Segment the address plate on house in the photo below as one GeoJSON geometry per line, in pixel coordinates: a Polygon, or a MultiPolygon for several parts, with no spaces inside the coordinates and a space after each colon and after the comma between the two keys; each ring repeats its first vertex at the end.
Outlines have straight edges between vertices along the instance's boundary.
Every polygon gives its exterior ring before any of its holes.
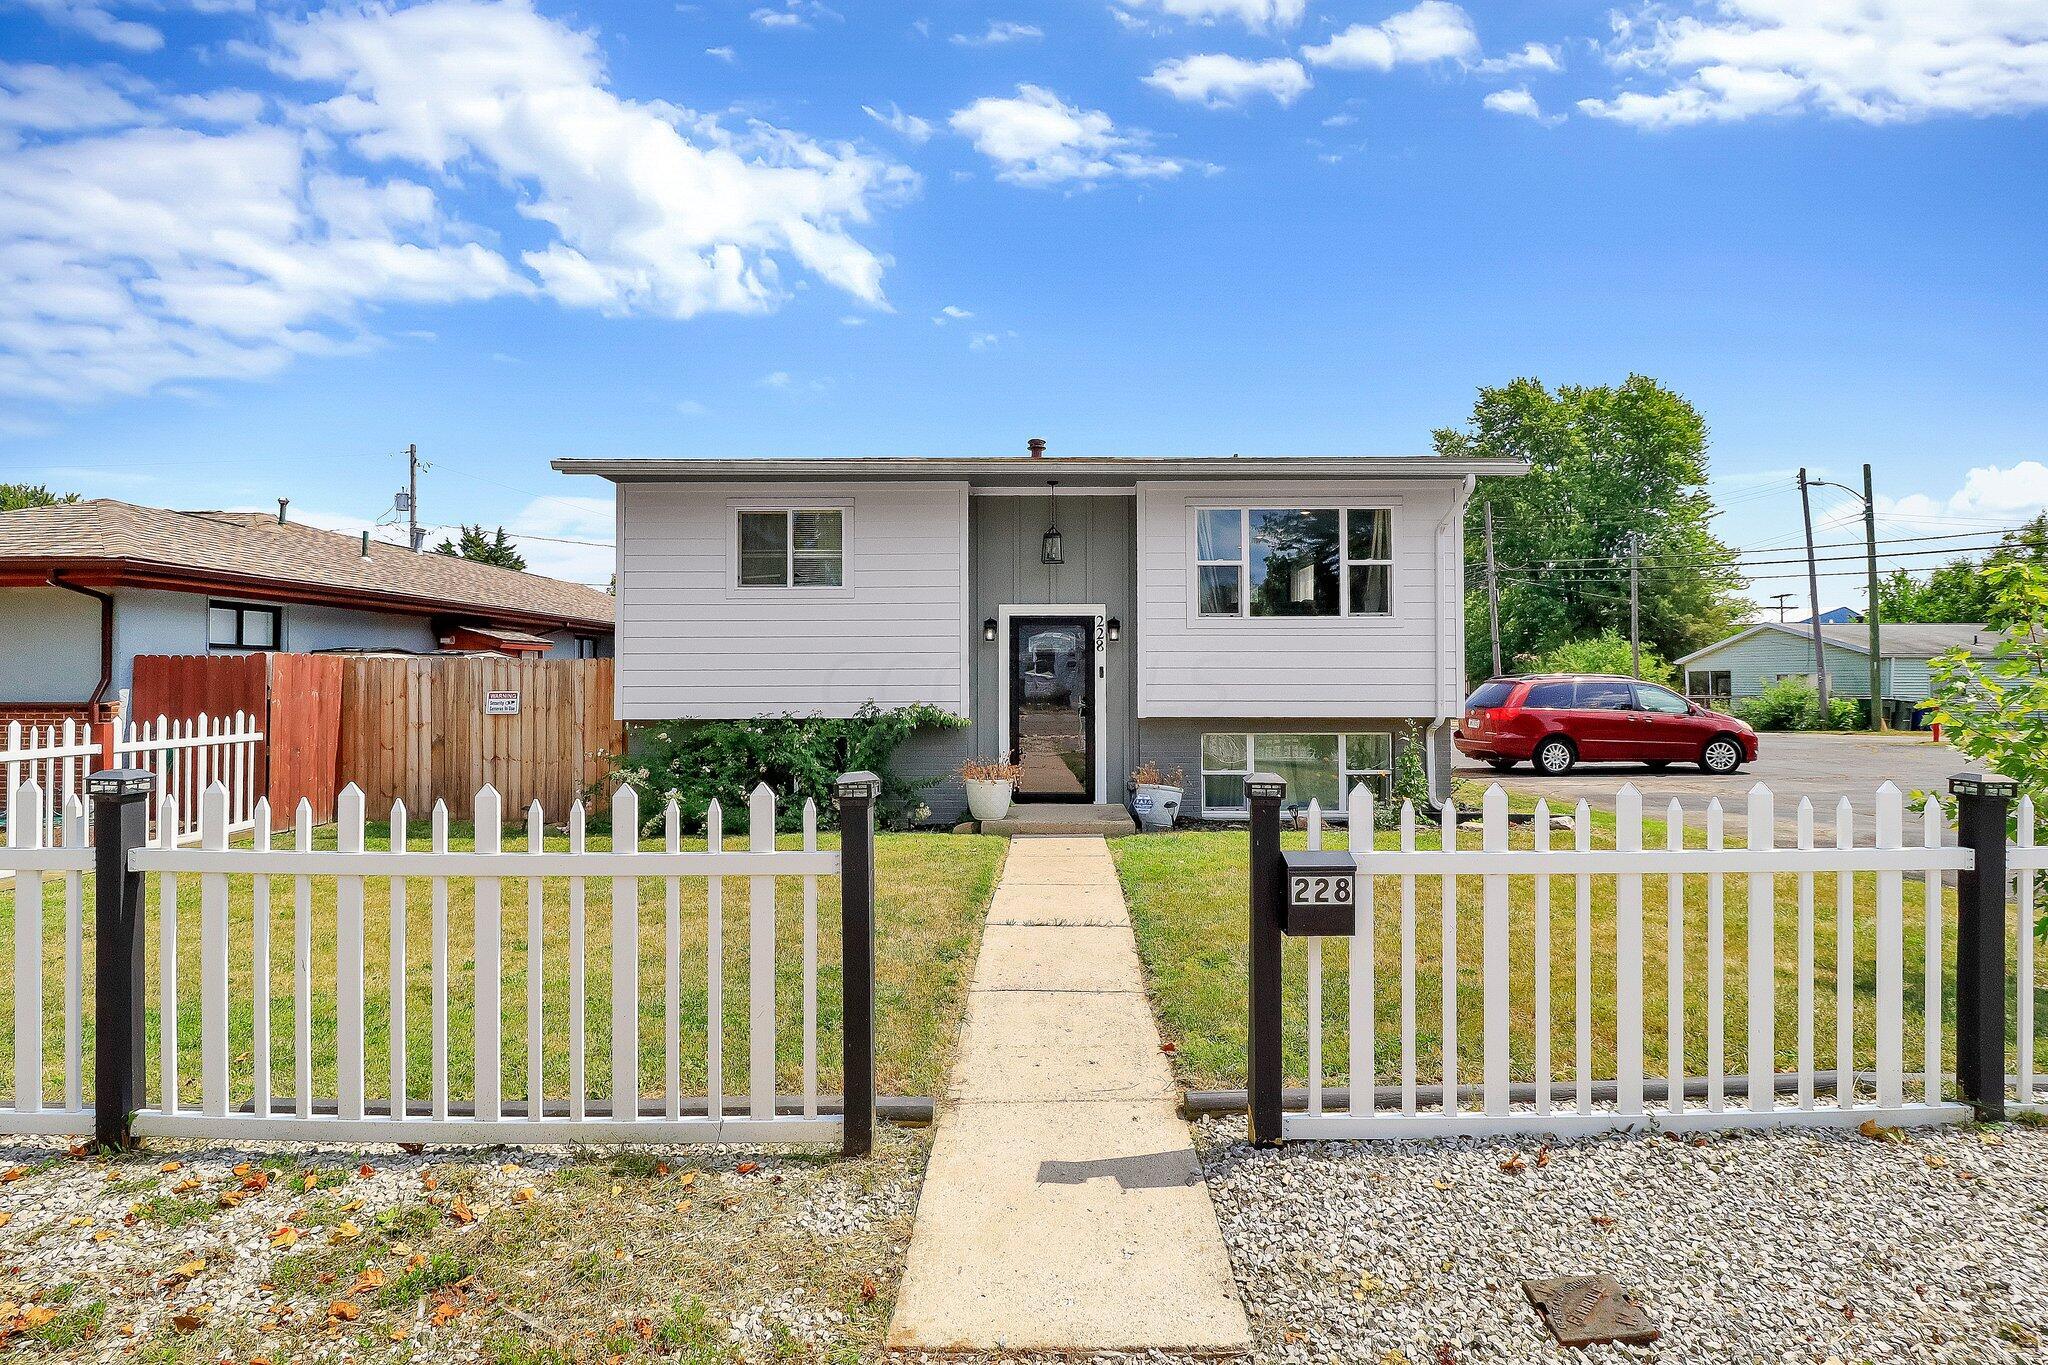
{"type": "Polygon", "coordinates": [[[515,690],[510,691],[490,691],[486,692],[484,714],[488,716],[515,716],[520,714],[521,702],[521,693],[515,690]]]}
{"type": "Polygon", "coordinates": [[[1282,930],[1288,936],[1349,936],[1356,927],[1357,881],[1356,860],[1346,851],[1285,851],[1282,856],[1285,881],[1282,930]]]}

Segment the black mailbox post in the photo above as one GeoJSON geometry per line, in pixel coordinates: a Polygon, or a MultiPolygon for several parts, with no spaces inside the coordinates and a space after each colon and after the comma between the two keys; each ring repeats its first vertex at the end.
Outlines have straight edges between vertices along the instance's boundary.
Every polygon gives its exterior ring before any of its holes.
{"type": "Polygon", "coordinates": [[[1357,866],[1354,854],[1343,850],[1287,851],[1282,854],[1284,885],[1282,901],[1282,932],[1288,936],[1351,936],[1356,930],[1357,892],[1357,866]]]}

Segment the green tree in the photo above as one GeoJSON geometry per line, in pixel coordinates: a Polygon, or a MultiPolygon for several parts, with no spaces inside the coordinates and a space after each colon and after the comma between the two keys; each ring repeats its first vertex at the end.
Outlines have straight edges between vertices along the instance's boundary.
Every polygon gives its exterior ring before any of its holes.
{"type": "Polygon", "coordinates": [[[465,525],[461,527],[459,540],[444,539],[433,549],[436,553],[521,571],[526,569],[527,561],[510,541],[502,525],[488,534],[481,525],[465,525]]]}
{"type": "MultiPolygon", "coordinates": [[[[1533,662],[1533,671],[1548,672],[1629,675],[1633,661],[1629,643],[1625,636],[1611,630],[1559,643],[1533,662]]],[[[1652,649],[1644,648],[1641,652],[1641,677],[1647,681],[1669,684],[1673,678],[1673,668],[1652,649]]]]}
{"type": "Polygon", "coordinates": [[[79,502],[79,495],[72,493],[58,494],[44,486],[21,483],[0,483],[0,512],[79,502]]]}
{"type": "Polygon", "coordinates": [[[1890,622],[2003,623],[2001,597],[1985,572],[1990,566],[2015,561],[2048,562],[2048,514],[2041,514],[2019,529],[2006,533],[1999,546],[1981,561],[1959,557],[1931,570],[1923,581],[1901,568],[1879,581],[1880,619],[1890,622]]]}
{"type": "Polygon", "coordinates": [[[1500,632],[1504,663],[1524,669],[1563,643],[1611,632],[1626,638],[1628,623],[1628,547],[1633,537],[1640,545],[1639,613],[1642,644],[1662,658],[1674,658],[1730,634],[1745,613],[1733,552],[1711,532],[1706,423],[1686,399],[1647,377],[1633,374],[1620,386],[1561,386],[1554,391],[1532,378],[1480,390],[1468,425],[1436,432],[1436,452],[1447,457],[1494,457],[1527,460],[1532,468],[1524,477],[1482,480],[1474,494],[1467,522],[1467,660],[1477,676],[1491,666],[1484,578],[1483,518],[1491,505],[1500,578],[1500,632]]]}

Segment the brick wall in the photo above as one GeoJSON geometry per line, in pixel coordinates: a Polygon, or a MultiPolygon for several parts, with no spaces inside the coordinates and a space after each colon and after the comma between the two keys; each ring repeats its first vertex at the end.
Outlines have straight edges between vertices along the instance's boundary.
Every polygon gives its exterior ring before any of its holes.
{"type": "Polygon", "coordinates": [[[0,702],[0,732],[11,722],[18,721],[25,727],[54,724],[60,725],[66,720],[73,720],[84,726],[99,720],[115,719],[119,713],[119,703],[102,703],[96,706],[85,702],[0,702]]]}

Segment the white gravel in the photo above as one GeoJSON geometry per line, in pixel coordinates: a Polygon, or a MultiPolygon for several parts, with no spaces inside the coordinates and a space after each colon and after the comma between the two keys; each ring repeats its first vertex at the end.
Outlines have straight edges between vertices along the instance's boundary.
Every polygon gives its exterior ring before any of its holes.
{"type": "Polygon", "coordinates": [[[2039,1361],[2048,1358],[2048,1130],[2016,1126],[1931,1130],[1888,1141],[1850,1134],[1795,1130],[1678,1140],[1627,1136],[1545,1144],[1532,1139],[1381,1143],[1296,1143],[1274,1152],[1247,1147],[1242,1120],[1209,1120],[1198,1127],[1210,1186],[1263,1360],[1291,1362],[1661,1359],[1679,1361],[2039,1361]],[[1663,1336],[1651,1347],[1560,1350],[1536,1320],[1519,1285],[1522,1279],[1604,1272],[1615,1275],[1651,1313],[1663,1336]]]}

